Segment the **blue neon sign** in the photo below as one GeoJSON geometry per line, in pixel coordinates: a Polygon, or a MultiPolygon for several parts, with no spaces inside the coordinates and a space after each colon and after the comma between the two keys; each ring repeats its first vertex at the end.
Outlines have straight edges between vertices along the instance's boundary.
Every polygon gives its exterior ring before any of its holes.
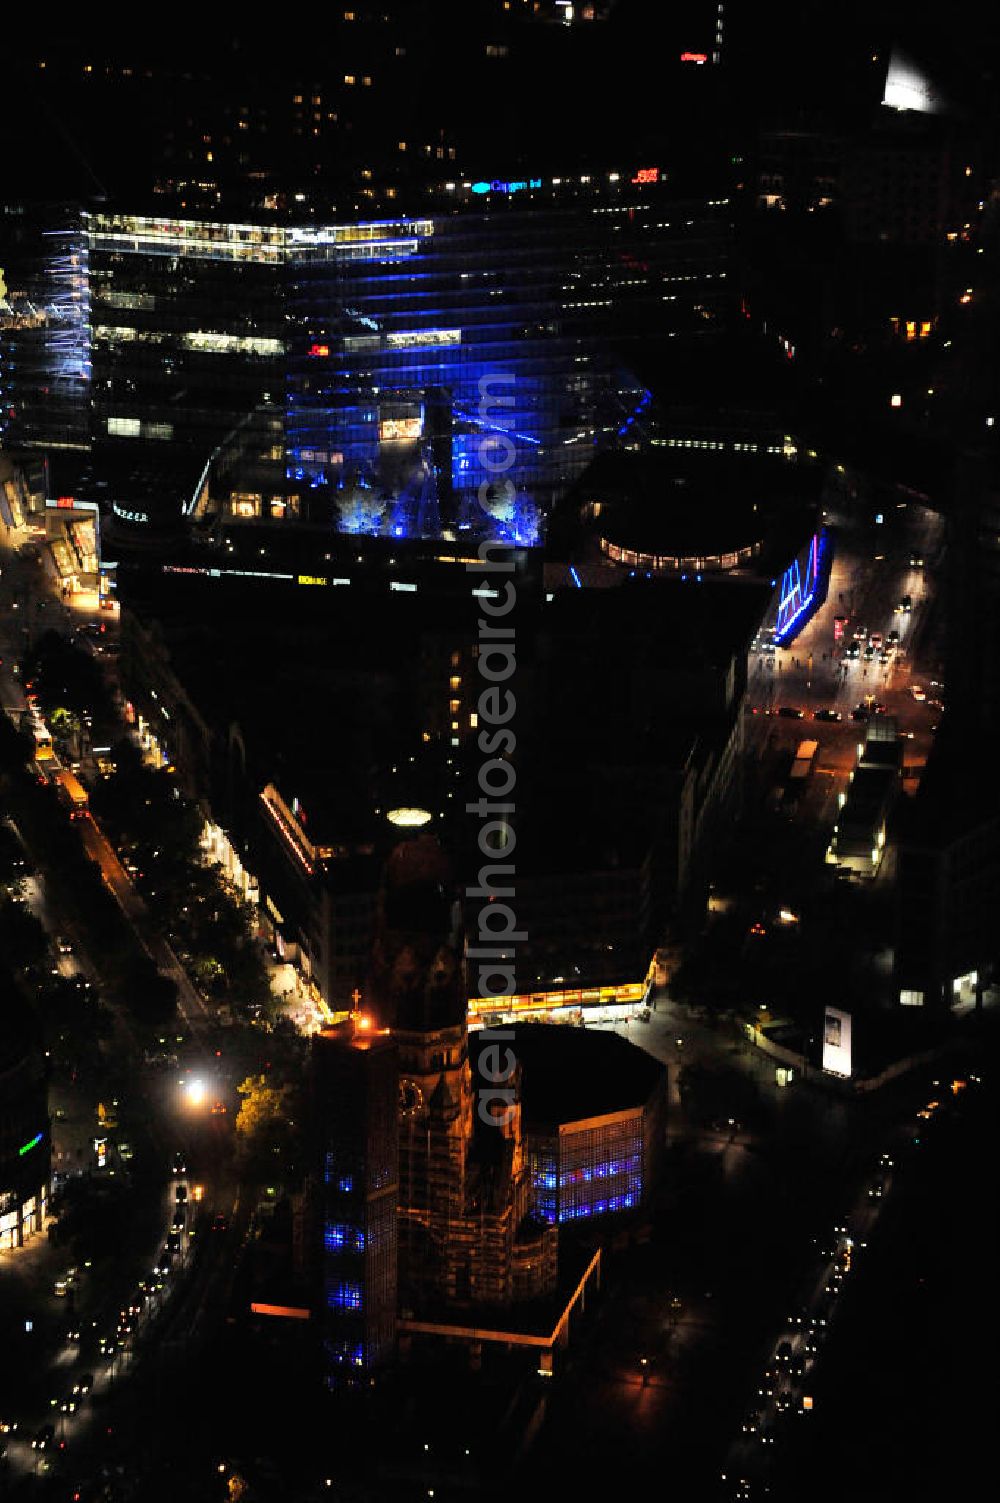
{"type": "Polygon", "coordinates": [[[518,180],[508,181],[498,180],[486,181],[482,180],[475,182],[471,186],[472,193],[483,194],[490,192],[510,193],[542,187],[542,178],[531,178],[526,180],[518,180]]]}
{"type": "Polygon", "coordinates": [[[782,578],[775,634],[776,645],[784,645],[797,630],[801,629],[809,612],[819,604],[825,592],[826,582],[824,575],[828,560],[828,534],[825,528],[811,538],[804,577],[798,558],[794,559],[782,578]]]}

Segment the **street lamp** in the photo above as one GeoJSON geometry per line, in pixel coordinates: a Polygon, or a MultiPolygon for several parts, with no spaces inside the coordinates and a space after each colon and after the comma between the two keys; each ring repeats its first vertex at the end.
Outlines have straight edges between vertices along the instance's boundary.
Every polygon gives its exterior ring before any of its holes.
{"type": "Polygon", "coordinates": [[[197,1078],[188,1082],[184,1088],[187,1101],[190,1106],[197,1107],[203,1105],[206,1098],[206,1088],[204,1082],[197,1078]]]}

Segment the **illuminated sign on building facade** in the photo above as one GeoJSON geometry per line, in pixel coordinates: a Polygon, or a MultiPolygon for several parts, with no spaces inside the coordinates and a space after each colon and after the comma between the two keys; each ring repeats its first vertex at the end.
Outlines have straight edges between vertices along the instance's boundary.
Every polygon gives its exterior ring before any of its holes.
{"type": "Polygon", "coordinates": [[[521,191],[540,188],[542,184],[542,178],[531,178],[526,180],[506,181],[501,180],[481,181],[474,182],[471,186],[472,193],[481,194],[496,192],[510,194],[521,191]]]}
{"type": "Polygon", "coordinates": [[[112,508],[113,514],[120,519],[133,523],[142,524],[148,524],[150,519],[148,513],[128,509],[121,506],[117,503],[113,503],[112,508]]]}
{"type": "Polygon", "coordinates": [[[783,574],[780,585],[774,635],[775,644],[785,645],[806,623],[813,611],[822,603],[827,585],[830,542],[826,530],[822,529],[811,537],[803,560],[802,555],[797,556],[783,574]]]}
{"type": "Polygon", "coordinates": [[[850,1078],[852,1071],[851,1038],[851,1018],[850,1014],[831,1007],[826,1007],[824,1017],[822,1066],[824,1071],[846,1078],[850,1078]]]}

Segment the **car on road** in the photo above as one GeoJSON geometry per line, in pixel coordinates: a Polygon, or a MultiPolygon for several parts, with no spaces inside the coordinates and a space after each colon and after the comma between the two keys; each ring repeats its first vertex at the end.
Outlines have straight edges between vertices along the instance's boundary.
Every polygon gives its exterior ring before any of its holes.
{"type": "Polygon", "coordinates": [[[57,935],[56,944],[59,954],[64,955],[68,955],[72,953],[72,945],[66,936],[62,935],[57,935]]]}
{"type": "Polygon", "coordinates": [[[211,1115],[222,1115],[227,1113],[228,1109],[225,1103],[217,1100],[211,1108],[211,1115]]]}
{"type": "Polygon", "coordinates": [[[859,660],[861,653],[861,646],[860,642],[856,641],[849,646],[847,653],[847,658],[852,661],[859,660]]]}
{"type": "Polygon", "coordinates": [[[870,642],[864,649],[863,657],[866,662],[871,662],[874,658],[876,653],[876,649],[870,642]]]}
{"type": "Polygon", "coordinates": [[[185,1214],[183,1209],[178,1209],[173,1216],[172,1227],[172,1231],[182,1231],[185,1224],[185,1214]]]}
{"type": "Polygon", "coordinates": [[[884,1194],[884,1182],[880,1179],[876,1179],[869,1188],[868,1193],[868,1199],[873,1200],[882,1198],[884,1194]]]}
{"type": "Polygon", "coordinates": [[[185,1157],[181,1152],[177,1152],[173,1155],[172,1166],[172,1172],[175,1176],[179,1175],[183,1175],[187,1173],[187,1169],[185,1157]]]}
{"type": "Polygon", "coordinates": [[[915,552],[910,554],[909,562],[911,568],[922,568],[924,565],[924,555],[915,552]]]}
{"type": "Polygon", "coordinates": [[[926,691],[920,685],[914,684],[911,687],[911,694],[914,700],[918,702],[924,702],[927,698],[926,691]]]}
{"type": "Polygon", "coordinates": [[[791,1409],[792,1405],[792,1396],[791,1391],[787,1389],[783,1389],[778,1394],[776,1400],[776,1408],[779,1413],[784,1413],[791,1409]]]}
{"type": "Polygon", "coordinates": [[[898,602],[895,607],[895,612],[899,614],[909,614],[912,610],[912,599],[910,595],[906,593],[898,602]]]}
{"type": "Polygon", "coordinates": [[[229,1226],[229,1221],[227,1215],[220,1213],[215,1216],[212,1225],[212,1230],[216,1232],[224,1232],[228,1230],[229,1226]]]}
{"type": "Polygon", "coordinates": [[[814,712],[814,719],[821,722],[836,723],[842,721],[842,715],[839,711],[827,708],[821,708],[814,712]]]}
{"type": "Polygon", "coordinates": [[[785,718],[804,719],[804,711],[800,708],[789,706],[780,706],[777,711],[778,716],[785,718]]]}
{"type": "Polygon", "coordinates": [[[80,1397],[78,1393],[73,1392],[63,1397],[59,1404],[59,1408],[62,1413],[75,1413],[79,1406],[80,1402],[80,1397]]]}
{"type": "Polygon", "coordinates": [[[776,1351],[776,1360],[781,1363],[786,1363],[790,1362],[793,1354],[792,1342],[786,1340],[779,1342],[776,1351]]]}
{"type": "Polygon", "coordinates": [[[32,1439],[32,1449],[44,1450],[51,1446],[55,1437],[55,1432],[53,1424],[48,1424],[41,1427],[36,1433],[32,1439]]]}
{"type": "Polygon", "coordinates": [[[74,1386],[74,1391],[82,1395],[89,1393],[93,1385],[93,1374],[88,1372],[80,1375],[74,1386]]]}
{"type": "Polygon", "coordinates": [[[762,1418],[761,1411],[757,1409],[751,1409],[744,1419],[742,1426],[742,1430],[744,1434],[756,1434],[760,1427],[762,1418]]]}
{"type": "Polygon", "coordinates": [[[70,1268],[62,1276],[55,1281],[53,1292],[58,1297],[66,1297],[75,1284],[78,1277],[78,1270],[75,1268],[70,1268]]]}
{"type": "Polygon", "coordinates": [[[180,1233],[172,1230],[167,1239],[167,1247],[171,1255],[176,1254],[180,1248],[180,1233]]]}
{"type": "Polygon", "coordinates": [[[187,1202],[188,1194],[186,1185],[181,1184],[175,1187],[175,1202],[181,1204],[187,1202]]]}
{"type": "Polygon", "coordinates": [[[851,713],[851,720],[857,722],[867,722],[871,717],[868,706],[864,705],[858,705],[851,713]]]}

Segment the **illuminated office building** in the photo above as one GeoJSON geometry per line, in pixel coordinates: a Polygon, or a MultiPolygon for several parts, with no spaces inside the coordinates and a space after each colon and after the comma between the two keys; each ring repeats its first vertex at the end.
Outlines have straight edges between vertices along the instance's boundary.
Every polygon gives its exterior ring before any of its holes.
{"type": "MultiPolygon", "coordinates": [[[[633,369],[637,349],[681,352],[686,341],[715,333],[726,324],[729,203],[672,199],[658,167],[586,177],[455,182],[424,216],[325,224],[233,223],[100,210],[84,214],[69,256],[76,322],[40,342],[50,374],[74,401],[98,470],[108,463],[114,501],[130,516],[151,517],[133,490],[142,467],[173,451],[190,454],[196,479],[165,504],[180,514],[327,523],[339,533],[396,538],[499,537],[534,545],[557,496],[580,475],[597,448],[636,432],[650,396],[633,369]]],[[[13,440],[45,446],[48,403],[41,371],[30,390],[14,394],[8,424],[13,440]]],[[[66,278],[64,246],[51,269],[66,278]]]]}

